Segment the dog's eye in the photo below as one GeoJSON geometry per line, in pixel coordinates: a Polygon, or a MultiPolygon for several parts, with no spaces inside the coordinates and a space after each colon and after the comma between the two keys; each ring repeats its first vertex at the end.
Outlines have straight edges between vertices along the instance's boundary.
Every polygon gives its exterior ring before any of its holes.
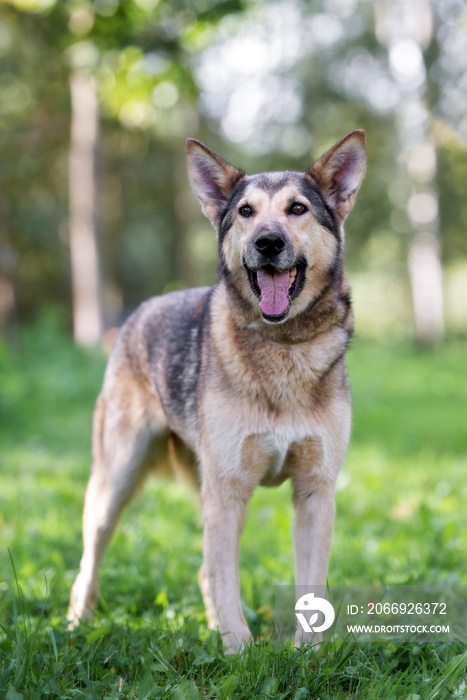
{"type": "Polygon", "coordinates": [[[307,210],[307,208],[302,204],[298,202],[295,202],[291,205],[290,212],[295,215],[300,215],[304,214],[307,210]]]}
{"type": "Polygon", "coordinates": [[[244,206],[240,207],[239,212],[241,216],[246,218],[252,216],[253,212],[252,208],[248,205],[242,205],[244,206]]]}

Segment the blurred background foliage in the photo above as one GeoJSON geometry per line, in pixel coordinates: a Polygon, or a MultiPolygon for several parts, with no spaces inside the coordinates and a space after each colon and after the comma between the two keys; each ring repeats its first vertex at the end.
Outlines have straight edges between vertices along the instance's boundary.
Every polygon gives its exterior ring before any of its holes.
{"type": "MultiPolygon", "coordinates": [[[[467,196],[467,10],[462,0],[415,0],[409,18],[401,2],[349,0],[0,0],[0,323],[3,330],[32,319],[51,306],[61,306],[72,329],[73,303],[70,262],[69,159],[72,112],[70,77],[74,72],[94,77],[99,107],[99,129],[95,151],[96,189],[96,233],[99,252],[99,283],[104,329],[120,324],[138,303],[149,296],[184,286],[208,284],[216,280],[215,237],[190,191],[185,168],[184,139],[196,136],[245,171],[307,167],[327,148],[355,127],[367,130],[369,169],[347,228],[347,265],[354,291],[359,333],[392,340],[414,336],[414,276],[410,276],[411,245],[424,235],[442,266],[443,327],[427,340],[464,334],[467,320],[467,196]]],[[[437,286],[427,265],[427,306],[430,310],[430,285],[437,286]]]]}

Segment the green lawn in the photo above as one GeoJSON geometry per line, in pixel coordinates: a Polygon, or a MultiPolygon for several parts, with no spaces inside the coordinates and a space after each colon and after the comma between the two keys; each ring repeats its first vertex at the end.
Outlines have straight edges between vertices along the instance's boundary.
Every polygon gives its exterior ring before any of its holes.
{"type": "MultiPolygon", "coordinates": [[[[95,623],[73,635],[66,631],[65,616],[70,588],[77,571],[81,550],[80,518],[89,465],[91,413],[106,361],[101,355],[79,350],[48,321],[25,331],[8,346],[0,344],[0,698],[27,700],[38,698],[272,698],[389,698],[409,700],[464,697],[466,650],[456,644],[345,644],[315,652],[267,642],[257,644],[238,657],[224,658],[218,634],[207,632],[196,574],[201,562],[201,521],[196,499],[178,483],[151,481],[139,499],[127,509],[102,567],[99,607],[95,623]]],[[[348,356],[354,403],[353,442],[339,482],[337,520],[329,577],[329,583],[467,583],[467,479],[467,344],[458,342],[432,353],[367,344],[357,338],[348,356]]],[[[241,549],[242,596],[250,626],[258,637],[271,636],[275,584],[292,582],[291,506],[289,484],[275,490],[258,490],[253,499],[241,549]]]]}

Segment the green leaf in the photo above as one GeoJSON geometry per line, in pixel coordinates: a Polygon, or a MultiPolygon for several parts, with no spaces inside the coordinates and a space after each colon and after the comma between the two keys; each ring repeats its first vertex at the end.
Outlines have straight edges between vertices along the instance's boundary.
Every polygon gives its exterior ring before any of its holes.
{"type": "Polygon", "coordinates": [[[444,670],[443,676],[433,689],[432,693],[428,696],[428,700],[435,700],[435,699],[443,688],[452,688],[455,683],[467,665],[467,651],[462,654],[454,656],[449,662],[444,670]]]}
{"type": "Polygon", "coordinates": [[[278,683],[276,678],[272,677],[267,677],[263,682],[261,686],[260,693],[268,696],[274,696],[277,691],[277,687],[278,683]]]}
{"type": "Polygon", "coordinates": [[[210,663],[216,659],[206,652],[204,648],[198,647],[194,648],[195,659],[193,662],[194,665],[202,665],[208,663],[210,663]]]}
{"type": "Polygon", "coordinates": [[[188,680],[185,680],[180,683],[174,694],[174,700],[199,700],[199,692],[197,687],[193,682],[188,680]]]}
{"type": "Polygon", "coordinates": [[[84,667],[82,662],[80,661],[77,665],[79,670],[81,679],[83,680],[90,695],[92,700],[99,700],[95,692],[92,684],[84,667]]]}
{"type": "Polygon", "coordinates": [[[143,678],[139,695],[137,700],[147,700],[152,692],[156,686],[155,682],[150,670],[147,669],[143,678]]]}
{"type": "Polygon", "coordinates": [[[292,700],[305,700],[308,696],[308,692],[306,688],[305,687],[301,687],[296,690],[293,696],[292,700]]]}
{"type": "Polygon", "coordinates": [[[231,675],[226,678],[222,684],[222,700],[225,700],[230,697],[233,697],[233,694],[238,682],[238,675],[231,675]]]}
{"type": "Polygon", "coordinates": [[[110,625],[103,625],[89,633],[87,637],[87,644],[90,645],[100,638],[104,636],[109,633],[110,629],[110,625]]]}

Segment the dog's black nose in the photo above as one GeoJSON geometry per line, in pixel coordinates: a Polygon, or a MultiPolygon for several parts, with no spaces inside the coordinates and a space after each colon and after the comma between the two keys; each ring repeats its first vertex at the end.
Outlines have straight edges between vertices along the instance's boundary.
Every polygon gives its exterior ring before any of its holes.
{"type": "Polygon", "coordinates": [[[260,235],[255,241],[254,243],[256,250],[266,257],[270,258],[279,254],[285,246],[285,242],[279,234],[273,232],[269,232],[260,235]]]}

